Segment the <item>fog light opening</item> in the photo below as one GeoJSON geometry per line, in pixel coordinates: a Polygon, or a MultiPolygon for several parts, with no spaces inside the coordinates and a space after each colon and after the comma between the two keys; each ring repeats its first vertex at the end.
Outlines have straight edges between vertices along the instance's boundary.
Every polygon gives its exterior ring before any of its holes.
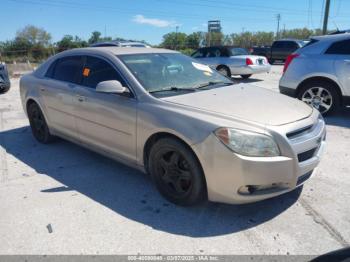
{"type": "Polygon", "coordinates": [[[262,194],[267,193],[265,194],[276,192],[274,191],[279,191],[286,190],[288,187],[288,183],[271,183],[273,184],[263,185],[249,185],[243,186],[239,188],[238,193],[242,195],[247,195],[262,194]]]}

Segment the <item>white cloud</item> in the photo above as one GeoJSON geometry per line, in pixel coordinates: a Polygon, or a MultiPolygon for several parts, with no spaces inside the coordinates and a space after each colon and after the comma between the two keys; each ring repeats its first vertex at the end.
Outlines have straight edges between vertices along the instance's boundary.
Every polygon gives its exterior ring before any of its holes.
{"type": "Polygon", "coordinates": [[[155,18],[147,18],[142,15],[136,15],[133,17],[133,21],[140,24],[145,24],[157,27],[173,27],[178,25],[175,21],[163,20],[155,18]]]}

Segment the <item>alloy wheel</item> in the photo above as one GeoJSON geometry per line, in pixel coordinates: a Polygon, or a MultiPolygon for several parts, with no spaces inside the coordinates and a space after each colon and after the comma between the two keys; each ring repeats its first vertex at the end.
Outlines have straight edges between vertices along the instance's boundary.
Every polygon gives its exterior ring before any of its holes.
{"type": "Polygon", "coordinates": [[[301,100],[306,103],[312,106],[318,110],[323,114],[329,111],[331,108],[333,104],[333,98],[330,92],[326,89],[322,87],[313,87],[308,89],[307,89],[302,96],[301,100]]]}

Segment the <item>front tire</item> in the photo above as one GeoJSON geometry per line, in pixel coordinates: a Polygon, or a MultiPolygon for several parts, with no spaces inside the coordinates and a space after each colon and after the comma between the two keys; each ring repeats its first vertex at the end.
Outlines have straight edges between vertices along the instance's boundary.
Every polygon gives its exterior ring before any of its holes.
{"type": "Polygon", "coordinates": [[[229,78],[231,77],[231,73],[230,69],[226,66],[219,66],[217,69],[218,72],[225,76],[229,78]]]}
{"type": "Polygon", "coordinates": [[[322,115],[332,114],[339,110],[341,103],[340,97],[336,89],[335,85],[326,81],[313,81],[306,84],[302,87],[298,93],[298,99],[299,99],[320,111],[322,115]]]}
{"type": "Polygon", "coordinates": [[[250,74],[246,75],[242,75],[240,76],[244,79],[247,79],[251,77],[252,75],[253,74],[250,74]]]}
{"type": "Polygon", "coordinates": [[[169,137],[171,138],[163,138],[157,141],[151,148],[148,161],[149,171],[153,181],[161,194],[164,197],[171,202],[179,205],[188,206],[197,204],[206,199],[207,194],[205,181],[202,169],[195,155],[187,146],[177,139],[169,137]]]}
{"type": "Polygon", "coordinates": [[[39,106],[35,103],[32,103],[28,105],[28,116],[32,132],[37,141],[44,144],[48,144],[54,140],[54,136],[50,135],[49,129],[44,116],[39,106]]]}
{"type": "Polygon", "coordinates": [[[0,94],[4,94],[8,92],[10,88],[10,86],[2,86],[4,87],[0,88],[0,94]]]}

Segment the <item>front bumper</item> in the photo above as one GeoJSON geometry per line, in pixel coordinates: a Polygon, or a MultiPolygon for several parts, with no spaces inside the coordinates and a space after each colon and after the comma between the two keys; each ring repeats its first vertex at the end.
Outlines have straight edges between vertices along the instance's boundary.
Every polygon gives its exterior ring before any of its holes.
{"type": "Polygon", "coordinates": [[[230,66],[230,70],[232,75],[249,75],[253,74],[266,73],[270,72],[271,68],[271,65],[269,64],[265,64],[263,65],[252,65],[234,66],[230,66]]]}
{"type": "Polygon", "coordinates": [[[310,176],[319,163],[325,144],[325,124],[323,120],[318,120],[318,113],[314,113],[312,117],[292,124],[273,128],[271,132],[279,146],[282,155],[277,157],[247,157],[234,153],[221,143],[213,133],[203,142],[193,146],[194,150],[197,154],[202,165],[207,183],[208,195],[209,200],[216,202],[220,202],[234,204],[238,204],[254,202],[270,198],[290,191],[302,185],[310,176]],[[303,126],[309,126],[311,122],[313,125],[309,131],[291,138],[287,138],[287,134],[303,126]],[[251,193],[242,191],[242,189],[249,187],[257,188],[251,193]],[[303,159],[299,156],[303,156],[311,150],[314,150],[313,154],[303,159]]]}

